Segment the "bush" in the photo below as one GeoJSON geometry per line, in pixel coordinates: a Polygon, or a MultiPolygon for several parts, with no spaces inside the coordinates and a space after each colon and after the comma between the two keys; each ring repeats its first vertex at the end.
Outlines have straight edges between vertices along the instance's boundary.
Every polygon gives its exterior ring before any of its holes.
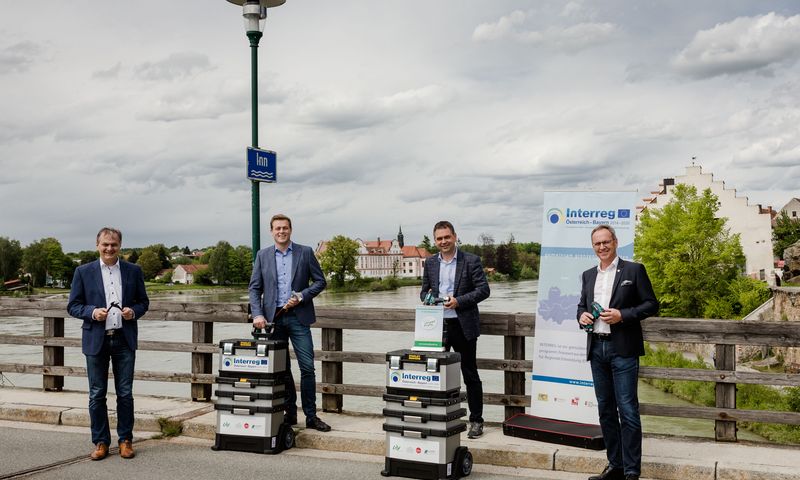
{"type": "Polygon", "coordinates": [[[211,272],[208,268],[198,269],[194,276],[194,283],[201,285],[212,285],[213,283],[211,272]]]}

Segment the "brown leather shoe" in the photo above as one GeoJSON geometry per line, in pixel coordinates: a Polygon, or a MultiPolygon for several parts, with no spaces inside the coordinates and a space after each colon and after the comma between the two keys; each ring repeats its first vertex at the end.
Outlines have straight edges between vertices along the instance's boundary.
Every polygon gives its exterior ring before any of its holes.
{"type": "Polygon", "coordinates": [[[135,453],[133,449],[131,440],[125,440],[119,443],[119,454],[122,458],[129,459],[134,457],[135,453]]]}
{"type": "Polygon", "coordinates": [[[91,460],[101,460],[105,458],[108,454],[108,446],[102,442],[97,443],[94,451],[90,455],[91,460]]]}

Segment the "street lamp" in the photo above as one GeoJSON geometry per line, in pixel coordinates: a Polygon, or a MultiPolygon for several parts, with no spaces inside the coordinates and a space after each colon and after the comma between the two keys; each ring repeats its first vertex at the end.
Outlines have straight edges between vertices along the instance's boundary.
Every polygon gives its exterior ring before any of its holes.
{"type": "MultiPolygon", "coordinates": [[[[231,3],[242,6],[245,30],[247,36],[250,42],[251,52],[251,100],[252,148],[258,148],[258,60],[257,50],[267,15],[267,8],[277,7],[284,4],[286,0],[226,0],[231,3]]],[[[252,258],[254,262],[260,246],[260,197],[259,182],[251,179],[251,198],[252,258]]]]}

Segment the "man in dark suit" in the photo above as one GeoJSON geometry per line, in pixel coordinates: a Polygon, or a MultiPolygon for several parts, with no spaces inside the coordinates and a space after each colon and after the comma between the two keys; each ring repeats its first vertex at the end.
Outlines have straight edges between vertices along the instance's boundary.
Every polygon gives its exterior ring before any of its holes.
{"type": "Polygon", "coordinates": [[[600,475],[589,477],[589,480],[638,480],[641,472],[641,454],[642,434],[637,389],[640,356],[645,354],[641,324],[643,319],[657,314],[659,305],[644,265],[619,259],[616,254],[618,243],[614,229],[608,225],[600,225],[592,230],[591,238],[594,251],[599,259],[599,266],[588,269],[582,274],[582,289],[577,311],[577,319],[582,328],[592,324],[593,331],[587,337],[587,358],[591,363],[594,387],[598,405],[600,423],[607,451],[608,465],[600,475]],[[596,321],[592,313],[592,302],[598,302],[604,309],[596,321]]]}
{"type": "Polygon", "coordinates": [[[83,320],[82,331],[82,351],[86,358],[89,387],[89,408],[92,442],[96,445],[91,455],[92,460],[101,460],[107,456],[111,439],[110,435],[106,396],[107,392],[109,361],[112,365],[117,403],[117,430],[120,456],[127,459],[135,456],[132,444],[132,433],[134,422],[134,410],[132,388],[138,334],[137,319],[143,316],[149,308],[149,300],[145,288],[142,270],[139,266],[124,261],[119,258],[122,236],[120,230],[104,227],[97,233],[96,242],[100,260],[77,267],[73,277],[67,310],[71,316],[83,320]]]}
{"type": "Polygon", "coordinates": [[[457,237],[452,224],[447,221],[439,221],[433,228],[434,241],[439,250],[439,254],[428,258],[425,262],[420,298],[424,300],[429,291],[436,297],[446,297],[445,308],[445,346],[448,351],[451,347],[461,355],[461,368],[467,393],[470,427],[468,433],[468,438],[477,438],[483,434],[483,398],[482,383],[478,372],[476,360],[477,350],[477,339],[480,334],[480,322],[478,304],[490,296],[490,288],[479,257],[473,254],[460,251],[457,247],[457,237]]]}
{"type": "MultiPolygon", "coordinates": [[[[274,331],[271,338],[277,340],[290,340],[296,356],[301,374],[301,399],[307,427],[325,432],[330,430],[330,426],[321,420],[316,414],[316,399],[314,353],[310,325],[316,321],[313,300],[326,286],[326,281],[312,248],[291,242],[292,223],[287,216],[279,214],[271,217],[270,230],[276,245],[258,251],[249,286],[249,297],[254,328],[264,328],[268,322],[274,325],[274,331]]],[[[286,409],[286,422],[292,425],[297,424],[297,394],[290,368],[286,382],[288,394],[286,409]]]]}

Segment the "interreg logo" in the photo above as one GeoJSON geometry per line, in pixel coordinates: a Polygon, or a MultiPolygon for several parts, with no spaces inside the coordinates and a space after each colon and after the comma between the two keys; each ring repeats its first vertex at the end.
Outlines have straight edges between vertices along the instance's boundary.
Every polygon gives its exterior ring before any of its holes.
{"type": "Polygon", "coordinates": [[[580,208],[576,209],[570,208],[566,208],[564,212],[556,208],[552,208],[547,211],[547,217],[551,224],[556,224],[563,221],[567,224],[596,224],[609,223],[615,220],[629,220],[631,217],[631,209],[590,209],[580,208]]]}
{"type": "Polygon", "coordinates": [[[391,378],[392,382],[396,382],[395,383],[399,381],[399,376],[395,373],[396,374],[392,374],[391,378]]]}
{"type": "Polygon", "coordinates": [[[551,224],[555,224],[559,223],[564,217],[563,213],[560,209],[552,208],[547,211],[547,217],[551,224]]]}
{"type": "Polygon", "coordinates": [[[407,373],[402,373],[402,380],[414,381],[429,382],[434,381],[439,382],[439,375],[426,375],[407,373]]]}
{"type": "Polygon", "coordinates": [[[230,367],[231,365],[231,360],[228,358],[227,357],[224,361],[224,366],[226,367],[230,367]]]}
{"type": "Polygon", "coordinates": [[[260,359],[238,358],[238,357],[233,359],[233,364],[236,366],[259,366],[268,364],[268,359],[260,359]]]}

